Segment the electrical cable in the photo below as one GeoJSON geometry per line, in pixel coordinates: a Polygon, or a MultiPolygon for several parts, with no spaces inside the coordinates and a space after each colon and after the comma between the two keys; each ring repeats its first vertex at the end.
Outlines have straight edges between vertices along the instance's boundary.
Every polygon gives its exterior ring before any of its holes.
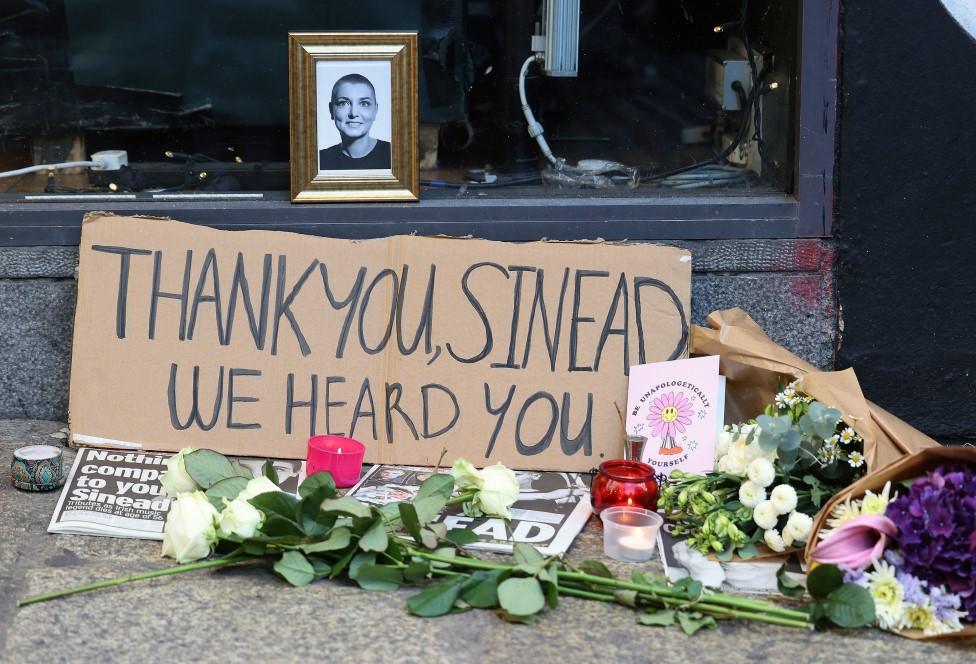
{"type": "Polygon", "coordinates": [[[10,171],[0,172],[0,178],[14,177],[34,172],[47,171],[52,171],[61,169],[98,166],[100,162],[90,161],[74,161],[72,162],[65,162],[53,164],[36,165],[10,171]]]}
{"type": "Polygon", "coordinates": [[[544,155],[550,162],[556,170],[562,170],[565,161],[555,158],[543,134],[544,130],[541,124],[537,122],[527,100],[525,86],[528,70],[533,62],[543,62],[543,56],[539,54],[533,54],[525,60],[520,70],[518,81],[518,91],[522,110],[528,125],[527,130],[530,136],[535,139],[544,155]]]}

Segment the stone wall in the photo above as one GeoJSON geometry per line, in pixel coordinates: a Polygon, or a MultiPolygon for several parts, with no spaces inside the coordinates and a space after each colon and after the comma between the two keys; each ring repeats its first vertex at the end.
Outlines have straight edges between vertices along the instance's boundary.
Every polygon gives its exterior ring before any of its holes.
{"type": "MultiPolygon", "coordinates": [[[[831,243],[818,240],[741,240],[668,243],[689,248],[693,255],[692,320],[700,325],[711,310],[740,306],[762,324],[772,338],[821,368],[833,367],[837,321],[833,275],[834,252],[831,243]]],[[[72,328],[76,291],[77,249],[73,247],[0,247],[0,418],[27,418],[66,421],[67,413],[72,328]]]]}

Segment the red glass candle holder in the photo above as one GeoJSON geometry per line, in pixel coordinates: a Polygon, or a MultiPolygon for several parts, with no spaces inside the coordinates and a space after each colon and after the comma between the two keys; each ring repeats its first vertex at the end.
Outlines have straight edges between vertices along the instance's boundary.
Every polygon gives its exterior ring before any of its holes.
{"type": "Polygon", "coordinates": [[[657,510],[658,488],[653,468],[646,463],[630,460],[611,460],[600,464],[598,475],[594,478],[591,488],[591,503],[595,514],[599,514],[603,509],[614,506],[627,506],[640,507],[653,511],[657,510]]]}
{"type": "Polygon", "coordinates": [[[326,471],[331,473],[338,488],[347,488],[353,486],[360,478],[365,449],[363,444],[353,439],[331,435],[318,435],[309,438],[307,452],[306,474],[310,476],[317,472],[326,471]]]}

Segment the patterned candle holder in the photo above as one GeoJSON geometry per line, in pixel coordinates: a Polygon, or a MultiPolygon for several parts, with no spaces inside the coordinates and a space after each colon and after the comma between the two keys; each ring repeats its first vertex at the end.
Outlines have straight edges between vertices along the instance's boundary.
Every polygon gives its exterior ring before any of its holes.
{"type": "Polygon", "coordinates": [[[65,479],[62,453],[60,448],[48,445],[33,445],[15,449],[11,467],[12,483],[16,488],[29,491],[48,491],[57,489],[63,486],[65,479]]]}

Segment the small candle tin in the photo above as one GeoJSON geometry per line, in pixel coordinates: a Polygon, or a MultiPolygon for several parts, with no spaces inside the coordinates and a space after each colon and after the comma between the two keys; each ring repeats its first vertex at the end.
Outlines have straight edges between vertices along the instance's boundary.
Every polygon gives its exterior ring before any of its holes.
{"type": "Polygon", "coordinates": [[[16,488],[29,491],[50,491],[62,487],[65,481],[65,477],[62,452],[60,448],[49,445],[32,445],[19,448],[14,451],[11,467],[11,473],[12,483],[16,488]]]}

